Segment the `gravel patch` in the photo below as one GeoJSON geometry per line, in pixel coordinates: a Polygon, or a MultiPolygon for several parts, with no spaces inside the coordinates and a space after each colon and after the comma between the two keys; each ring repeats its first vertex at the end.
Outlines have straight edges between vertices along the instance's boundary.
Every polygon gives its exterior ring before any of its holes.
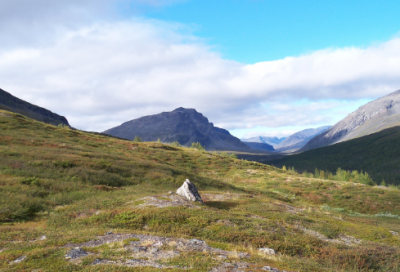
{"type": "Polygon", "coordinates": [[[318,238],[321,240],[332,243],[337,243],[346,245],[350,246],[357,245],[361,243],[361,240],[354,238],[354,237],[343,234],[340,234],[337,239],[332,239],[328,238],[322,234],[316,231],[310,230],[305,228],[301,226],[297,226],[298,228],[307,234],[318,238]]]}

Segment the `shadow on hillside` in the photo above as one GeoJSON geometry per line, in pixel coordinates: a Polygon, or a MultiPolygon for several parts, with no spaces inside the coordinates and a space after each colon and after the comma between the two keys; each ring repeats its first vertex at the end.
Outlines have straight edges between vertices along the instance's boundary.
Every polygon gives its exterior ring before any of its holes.
{"type": "Polygon", "coordinates": [[[223,210],[229,210],[239,205],[240,204],[236,202],[222,201],[207,201],[206,204],[207,206],[223,210]]]}

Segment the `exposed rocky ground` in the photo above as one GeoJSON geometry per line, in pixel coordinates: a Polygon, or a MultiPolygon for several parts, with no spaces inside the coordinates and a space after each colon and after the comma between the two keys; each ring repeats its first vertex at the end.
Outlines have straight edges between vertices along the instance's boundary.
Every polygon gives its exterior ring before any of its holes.
{"type": "MultiPolygon", "coordinates": [[[[129,241],[121,248],[115,247],[115,251],[127,251],[126,258],[120,259],[95,259],[92,263],[93,266],[102,265],[114,265],[130,267],[151,267],[163,269],[166,268],[176,268],[184,270],[190,269],[193,267],[185,267],[168,264],[168,260],[179,256],[184,252],[200,252],[210,254],[214,260],[220,261],[219,265],[211,269],[212,272],[235,271],[278,271],[280,270],[266,265],[262,266],[245,261],[251,257],[250,253],[229,251],[211,247],[205,241],[197,239],[190,239],[172,238],[149,235],[137,234],[119,234],[107,233],[106,235],[97,237],[97,239],[83,243],[75,244],[68,244],[64,247],[71,248],[68,252],[65,257],[76,264],[80,263],[84,257],[94,254],[89,251],[92,249],[107,244],[122,243],[120,242],[129,241]]],[[[255,254],[268,255],[276,255],[275,251],[271,249],[262,248],[255,254]]]]}

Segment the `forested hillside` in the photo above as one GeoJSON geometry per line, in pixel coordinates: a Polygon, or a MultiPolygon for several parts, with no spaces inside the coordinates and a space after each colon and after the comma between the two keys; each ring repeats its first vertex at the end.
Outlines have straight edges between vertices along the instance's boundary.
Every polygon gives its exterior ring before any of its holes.
{"type": "Polygon", "coordinates": [[[400,127],[393,127],[374,134],[324,147],[318,148],[270,162],[273,165],[280,167],[293,167],[300,172],[306,171],[314,173],[316,168],[334,173],[340,168],[348,170],[366,171],[376,183],[380,184],[383,180],[388,184],[400,185],[400,171],[399,167],[400,159],[400,127]]]}

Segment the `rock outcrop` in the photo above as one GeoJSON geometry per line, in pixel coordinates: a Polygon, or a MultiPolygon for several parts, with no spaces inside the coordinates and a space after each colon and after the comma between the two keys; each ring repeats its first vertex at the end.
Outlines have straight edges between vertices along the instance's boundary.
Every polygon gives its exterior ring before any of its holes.
{"type": "Polygon", "coordinates": [[[204,203],[195,185],[192,183],[187,179],[186,180],[181,187],[177,189],[176,193],[186,198],[191,201],[195,201],[204,204],[204,203]]]}
{"type": "Polygon", "coordinates": [[[87,256],[89,254],[80,247],[76,247],[72,249],[65,255],[66,259],[75,259],[87,256]]]}

